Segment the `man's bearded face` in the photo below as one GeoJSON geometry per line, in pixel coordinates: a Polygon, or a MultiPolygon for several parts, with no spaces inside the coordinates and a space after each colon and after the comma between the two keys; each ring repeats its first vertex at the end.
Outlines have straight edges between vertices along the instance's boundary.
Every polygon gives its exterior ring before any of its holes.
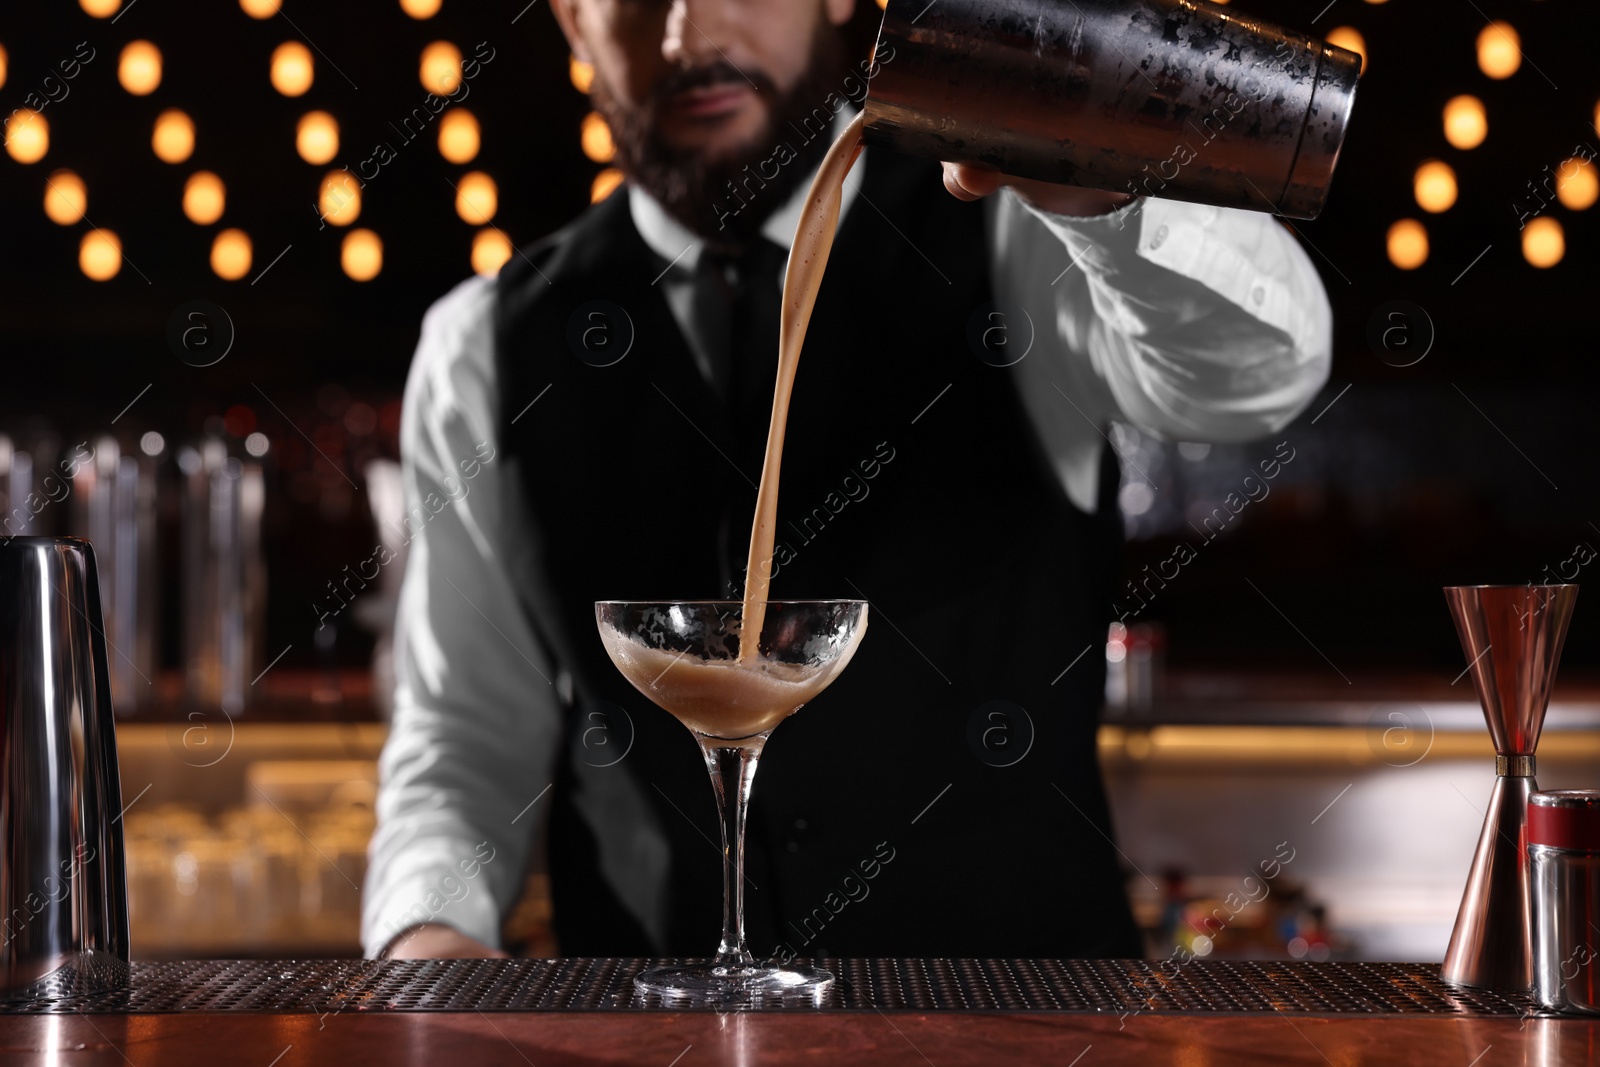
{"type": "MultiPolygon", "coordinates": [[[[763,222],[788,199],[822,157],[830,140],[828,96],[842,97],[849,66],[844,35],[827,10],[789,0],[721,0],[728,9],[717,15],[715,0],[692,6],[675,4],[653,32],[648,18],[584,19],[585,0],[575,0],[579,26],[597,25],[612,38],[598,43],[585,35],[596,64],[591,98],[611,128],[619,167],[682,223],[714,244],[736,247],[757,234],[763,222]],[[732,180],[744,204],[728,190],[732,180]],[[760,170],[760,181],[742,183],[760,170]]],[[[614,13],[643,0],[612,0],[614,13]]]]}

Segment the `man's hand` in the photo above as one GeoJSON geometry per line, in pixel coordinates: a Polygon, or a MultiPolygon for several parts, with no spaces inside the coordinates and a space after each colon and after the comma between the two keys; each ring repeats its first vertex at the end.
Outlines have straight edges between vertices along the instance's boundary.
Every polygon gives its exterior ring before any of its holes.
{"type": "Polygon", "coordinates": [[[411,928],[398,935],[384,954],[385,958],[402,959],[441,958],[445,959],[466,958],[509,958],[509,954],[478,941],[445,924],[425,923],[411,928]]]}
{"type": "Polygon", "coordinates": [[[943,167],[944,184],[948,191],[959,199],[970,201],[991,195],[1004,186],[1011,186],[1035,208],[1051,213],[1073,216],[1092,216],[1106,214],[1132,202],[1138,198],[1129,194],[1100,191],[1006,175],[991,169],[964,163],[944,162],[943,167]]]}

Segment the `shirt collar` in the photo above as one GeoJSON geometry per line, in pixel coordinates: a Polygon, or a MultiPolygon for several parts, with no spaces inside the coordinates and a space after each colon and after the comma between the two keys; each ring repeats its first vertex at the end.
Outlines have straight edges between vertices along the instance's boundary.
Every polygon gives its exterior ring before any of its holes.
{"type": "MultiPolygon", "coordinates": [[[[668,270],[693,274],[703,242],[698,236],[667,213],[656,199],[633,182],[627,185],[630,212],[637,230],[648,246],[671,265],[668,270]]],[[[802,215],[811,182],[820,166],[820,161],[807,175],[790,196],[762,225],[761,234],[784,249],[790,248],[802,215]]],[[[856,160],[841,191],[840,220],[844,218],[856,194],[866,156],[864,151],[856,160]]],[[[854,117],[856,109],[846,106],[834,118],[831,135],[835,140],[854,117]]]]}

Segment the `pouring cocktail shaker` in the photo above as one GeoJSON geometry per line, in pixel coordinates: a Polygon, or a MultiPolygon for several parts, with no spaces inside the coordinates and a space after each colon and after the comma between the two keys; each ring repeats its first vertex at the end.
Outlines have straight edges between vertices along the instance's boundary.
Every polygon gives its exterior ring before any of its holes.
{"type": "Polygon", "coordinates": [[[74,538],[0,537],[0,1001],[103,991],[127,985],[129,950],[125,867],[120,823],[121,801],[100,593],[90,543],[74,538]]]}
{"type": "Polygon", "coordinates": [[[1098,189],[1314,218],[1322,208],[1352,106],[1360,63],[1360,55],[1297,32],[1196,0],[887,0],[866,104],[865,140],[918,156],[987,165],[1011,175],[1098,189]]]}

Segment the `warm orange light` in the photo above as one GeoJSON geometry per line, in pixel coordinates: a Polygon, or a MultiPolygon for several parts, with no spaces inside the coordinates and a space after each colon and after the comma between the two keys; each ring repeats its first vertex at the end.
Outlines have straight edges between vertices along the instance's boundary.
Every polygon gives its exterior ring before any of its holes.
{"type": "Polygon", "coordinates": [[[149,41],[136,40],[125,46],[120,55],[118,70],[119,82],[126,91],[137,96],[148,95],[159,86],[162,76],[162,57],[158,48],[149,41]]]}
{"type": "Polygon", "coordinates": [[[19,108],[5,119],[6,150],[16,161],[26,164],[36,162],[48,152],[49,142],[48,122],[43,115],[30,108],[19,108]]]}
{"type": "Polygon", "coordinates": [[[249,272],[252,259],[252,246],[249,237],[240,229],[226,229],[216,234],[211,251],[210,260],[213,271],[224,280],[239,280],[249,272]]]}
{"type": "Polygon", "coordinates": [[[281,7],[281,0],[239,0],[240,6],[243,12],[252,18],[264,20],[277,14],[281,7]]]}
{"type": "Polygon", "coordinates": [[[270,66],[270,78],[272,86],[283,95],[291,97],[300,96],[311,87],[314,77],[313,61],[310,51],[298,41],[288,41],[279,45],[272,54],[270,66]]]}
{"type": "MultiPolygon", "coordinates": [[[[876,0],[877,5],[882,9],[886,9],[887,4],[887,0],[876,0]]],[[[1226,2],[1226,0],[1222,0],[1222,2],[1226,2]]]]}
{"type": "Polygon", "coordinates": [[[152,147],[158,158],[167,163],[176,164],[186,161],[193,154],[195,139],[195,130],[193,122],[187,114],[177,109],[170,109],[158,115],[152,138],[152,147]]]}
{"type": "Polygon", "coordinates": [[[80,7],[89,15],[96,18],[107,18],[116,13],[121,8],[121,0],[80,0],[80,7]]]}
{"type": "Polygon", "coordinates": [[[1361,61],[1359,73],[1364,73],[1367,63],[1367,46],[1363,37],[1354,27],[1342,26],[1329,32],[1325,37],[1328,42],[1356,53],[1361,56],[1361,61]]]}
{"type": "Polygon", "coordinates": [[[1463,94],[1455,97],[1448,101],[1444,109],[1444,131],[1447,141],[1454,147],[1465,150],[1475,148],[1483,142],[1487,133],[1487,121],[1484,105],[1477,97],[1463,94]]]}
{"type": "Polygon", "coordinates": [[[326,111],[312,111],[301,117],[297,125],[296,148],[302,159],[313,165],[324,165],[334,158],[339,148],[339,129],[336,120],[326,111]]]}
{"type": "Polygon", "coordinates": [[[3,87],[8,75],[8,54],[3,46],[0,46],[0,87],[3,87]]]}
{"type": "Polygon", "coordinates": [[[1507,22],[1497,21],[1485,26],[1477,37],[1477,54],[1480,68],[1485,75],[1498,80],[1508,78],[1517,71],[1521,64],[1520,38],[1515,29],[1507,22]]]}
{"type": "Polygon", "coordinates": [[[593,78],[593,68],[592,64],[579,60],[576,56],[569,56],[569,77],[573,86],[582,93],[589,93],[593,78]]]}
{"type": "Polygon", "coordinates": [[[438,146],[442,156],[451,163],[464,164],[475,158],[479,150],[480,132],[477,120],[470,112],[460,108],[451,108],[441,116],[439,124],[438,146]]]}
{"type": "Polygon", "coordinates": [[[424,48],[421,58],[419,75],[422,86],[430,92],[440,96],[455,92],[462,78],[462,56],[459,48],[447,41],[435,41],[424,48]]]}
{"type": "Polygon", "coordinates": [[[583,152],[590,159],[596,162],[605,163],[611,161],[615,154],[615,146],[608,124],[598,112],[591,111],[582,119],[580,139],[583,152]]]}
{"type": "Polygon", "coordinates": [[[1458,189],[1455,173],[1447,164],[1437,160],[1429,160],[1418,166],[1414,176],[1414,195],[1419,206],[1431,213],[1439,213],[1447,210],[1456,202],[1458,189]]]}
{"type": "Polygon", "coordinates": [[[591,186],[591,202],[595,203],[606,198],[622,181],[624,177],[623,173],[617,168],[608,167],[600,171],[593,180],[591,186]]]}
{"type": "Polygon", "coordinates": [[[341,265],[345,273],[355,281],[364,282],[376,277],[382,268],[383,255],[381,239],[370,229],[359,228],[349,232],[343,240],[341,248],[341,265]]]}
{"type": "Polygon", "coordinates": [[[1593,205],[1600,194],[1600,185],[1593,162],[1574,157],[1566,160],[1557,171],[1557,195],[1563,205],[1571,210],[1585,210],[1593,205]]]}
{"type": "Polygon", "coordinates": [[[1560,262],[1564,255],[1564,234],[1559,222],[1549,216],[1541,216],[1527,223],[1522,232],[1522,246],[1525,259],[1533,266],[1539,268],[1549,268],[1560,262]]]}
{"type": "Polygon", "coordinates": [[[44,202],[45,213],[52,221],[64,226],[76,224],[86,212],[86,188],[81,178],[73,171],[64,169],[53,172],[47,180],[44,202]]]}
{"type": "Polygon", "coordinates": [[[462,177],[457,185],[456,208],[458,214],[464,221],[476,225],[486,225],[497,212],[497,186],[493,179],[483,172],[471,172],[462,177]]]}
{"type": "Polygon", "coordinates": [[[1403,270],[1412,270],[1421,266],[1428,259],[1429,250],[1427,233],[1422,224],[1415,219],[1400,219],[1388,229],[1387,240],[1388,256],[1393,264],[1403,270]]]}
{"type": "Polygon", "coordinates": [[[319,208],[323,219],[329,223],[340,226],[348,225],[358,218],[361,210],[361,185],[348,170],[336,170],[328,173],[323,180],[319,192],[319,208]]]}
{"type": "Polygon", "coordinates": [[[209,225],[217,221],[224,213],[226,197],[224,183],[216,174],[208,171],[200,171],[190,175],[185,184],[182,203],[185,216],[198,225],[209,225]]]}
{"type": "Polygon", "coordinates": [[[486,228],[479,231],[474,237],[471,253],[471,264],[474,271],[482,275],[494,275],[508,261],[513,251],[511,241],[503,232],[496,228],[486,228]]]}
{"type": "Polygon", "coordinates": [[[112,230],[92,229],[81,238],[79,257],[80,270],[89,278],[98,281],[109,280],[119,272],[122,260],[120,240],[112,230]]]}
{"type": "Polygon", "coordinates": [[[404,13],[415,19],[423,20],[433,17],[440,9],[442,0],[400,0],[400,5],[404,13]]]}

